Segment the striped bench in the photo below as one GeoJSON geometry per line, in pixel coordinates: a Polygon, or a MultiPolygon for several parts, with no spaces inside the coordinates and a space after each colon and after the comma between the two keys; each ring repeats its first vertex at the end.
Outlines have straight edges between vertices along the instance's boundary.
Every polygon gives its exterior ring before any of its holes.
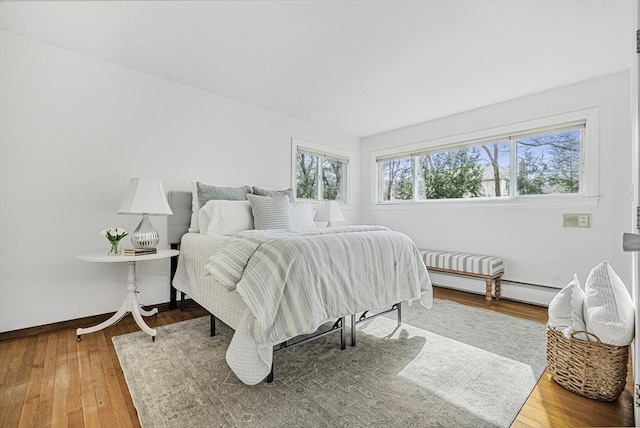
{"type": "Polygon", "coordinates": [[[501,278],[504,273],[504,267],[503,260],[498,257],[460,253],[429,250],[424,249],[420,251],[423,260],[428,270],[450,274],[455,274],[485,279],[486,285],[486,302],[490,305],[492,298],[492,287],[495,283],[495,296],[498,301],[500,297],[501,278]]]}

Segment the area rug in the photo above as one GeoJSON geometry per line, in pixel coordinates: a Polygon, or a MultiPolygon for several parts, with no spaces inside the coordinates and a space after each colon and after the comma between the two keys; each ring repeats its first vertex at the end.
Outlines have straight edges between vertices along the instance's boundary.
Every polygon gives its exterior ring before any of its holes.
{"type": "Polygon", "coordinates": [[[239,381],[225,362],[225,354],[234,331],[220,323],[216,337],[209,337],[209,317],[204,317],[160,327],[154,343],[143,331],[119,336],[113,339],[142,427],[341,427],[378,426],[411,427],[509,427],[545,369],[545,329],[543,324],[437,299],[430,311],[418,305],[403,305],[403,325],[398,329],[394,315],[382,316],[358,325],[357,346],[340,351],[338,333],[274,354],[275,382],[248,386],[239,381]]]}

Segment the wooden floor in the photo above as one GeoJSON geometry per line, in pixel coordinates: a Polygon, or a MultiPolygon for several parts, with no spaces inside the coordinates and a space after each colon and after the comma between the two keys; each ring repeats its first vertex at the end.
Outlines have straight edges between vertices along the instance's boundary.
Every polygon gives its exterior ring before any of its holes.
{"type": "MultiPolygon", "coordinates": [[[[104,316],[78,322],[64,322],[53,328],[35,328],[20,332],[21,337],[14,333],[0,333],[0,427],[118,427],[139,426],[138,419],[110,337],[138,330],[131,316],[127,316],[117,324],[103,331],[84,335],[81,342],[76,342],[75,327],[94,325],[108,317],[104,316]]],[[[521,427],[633,426],[632,381],[628,379],[626,389],[618,400],[612,403],[603,403],[578,396],[557,385],[545,372],[512,426],[521,427]]],[[[484,303],[484,296],[446,289],[435,288],[434,296],[454,301],[544,323],[547,319],[547,310],[543,308],[505,300],[495,301],[488,308],[484,303]]],[[[205,310],[192,307],[184,311],[174,310],[161,312],[157,318],[147,318],[149,325],[153,327],[206,315],[205,310]]]]}
{"type": "MultiPolygon", "coordinates": [[[[634,426],[633,405],[633,384],[631,370],[630,366],[625,390],[615,402],[601,402],[582,397],[565,389],[554,382],[549,373],[545,371],[515,420],[511,427],[611,427],[634,426]]],[[[543,323],[548,320],[547,308],[507,300],[493,301],[489,307],[485,305],[484,296],[441,288],[434,288],[434,297],[452,300],[461,303],[543,323]]]]}

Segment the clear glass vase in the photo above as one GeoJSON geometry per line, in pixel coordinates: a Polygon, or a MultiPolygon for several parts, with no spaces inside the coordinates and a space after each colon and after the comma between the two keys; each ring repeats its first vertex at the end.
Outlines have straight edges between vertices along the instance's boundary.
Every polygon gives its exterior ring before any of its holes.
{"type": "Polygon", "coordinates": [[[121,253],[119,246],[119,241],[111,241],[110,244],[110,248],[108,254],[111,255],[120,255],[121,253]]]}

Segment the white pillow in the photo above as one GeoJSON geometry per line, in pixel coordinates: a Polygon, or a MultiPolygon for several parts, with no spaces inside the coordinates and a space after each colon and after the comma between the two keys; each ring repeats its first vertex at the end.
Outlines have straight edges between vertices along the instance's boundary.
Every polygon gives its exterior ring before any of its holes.
{"type": "MultiPolygon", "coordinates": [[[[577,274],[574,274],[573,280],[565,287],[556,294],[550,303],[548,309],[549,321],[549,325],[562,332],[566,338],[570,338],[573,331],[586,331],[585,321],[583,317],[584,299],[584,292],[580,286],[577,274]]],[[[587,340],[587,335],[583,333],[573,336],[583,340],[587,340]]]]}
{"type": "Polygon", "coordinates": [[[630,344],[634,336],[634,305],[631,297],[625,285],[607,261],[603,261],[591,271],[585,285],[585,298],[584,317],[589,332],[594,334],[604,343],[616,346],[625,346],[630,344]]]}
{"type": "Polygon", "coordinates": [[[313,219],[315,213],[312,205],[309,203],[294,202],[289,204],[292,227],[295,228],[312,228],[317,226],[313,219]]]}
{"type": "Polygon", "coordinates": [[[292,226],[288,196],[281,196],[273,197],[248,194],[247,197],[251,204],[251,208],[254,220],[255,229],[290,229],[292,226]]]}
{"type": "Polygon", "coordinates": [[[191,180],[192,196],[192,210],[191,223],[188,232],[195,233],[200,232],[199,223],[199,211],[200,209],[198,200],[197,189],[197,180],[191,180]]]}
{"type": "Polygon", "coordinates": [[[220,235],[231,235],[246,230],[253,229],[253,220],[251,210],[251,204],[247,201],[210,200],[201,208],[199,213],[201,233],[220,235]]]}
{"type": "Polygon", "coordinates": [[[202,227],[200,223],[208,224],[208,219],[202,219],[199,193],[198,188],[200,187],[205,194],[207,200],[246,200],[244,195],[251,192],[251,187],[248,186],[234,187],[210,185],[197,180],[191,180],[192,196],[192,210],[191,223],[188,232],[197,233],[206,233],[207,227],[202,227]],[[242,197],[237,196],[241,193],[242,197]]]}

